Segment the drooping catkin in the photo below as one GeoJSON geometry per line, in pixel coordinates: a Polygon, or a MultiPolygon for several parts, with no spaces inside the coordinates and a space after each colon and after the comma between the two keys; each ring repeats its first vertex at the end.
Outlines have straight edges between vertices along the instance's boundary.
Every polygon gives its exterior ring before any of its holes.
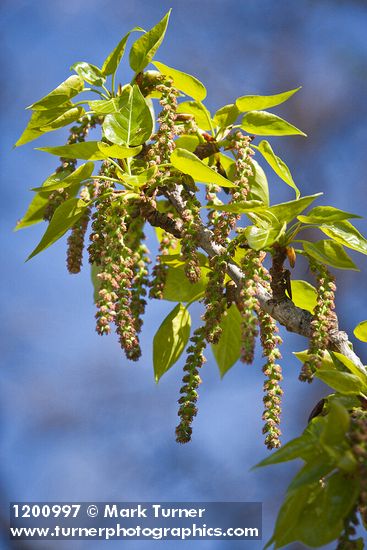
{"type": "Polygon", "coordinates": [[[328,346],[329,340],[329,332],[335,328],[336,317],[334,313],[335,305],[334,299],[336,290],[335,277],[329,273],[327,267],[310,258],[309,259],[311,271],[316,275],[317,283],[317,304],[314,310],[312,322],[311,320],[312,332],[308,349],[309,358],[303,365],[299,378],[302,381],[312,382],[313,376],[317,369],[321,366],[324,353],[328,346]]]}

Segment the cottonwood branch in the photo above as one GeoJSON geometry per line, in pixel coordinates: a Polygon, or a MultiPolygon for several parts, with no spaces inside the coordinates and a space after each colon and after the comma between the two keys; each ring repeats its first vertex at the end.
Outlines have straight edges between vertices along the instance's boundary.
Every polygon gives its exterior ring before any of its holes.
{"type": "MultiPolygon", "coordinates": [[[[311,313],[296,306],[290,299],[286,299],[279,302],[275,301],[272,296],[261,284],[257,284],[257,291],[256,295],[260,306],[264,311],[268,313],[289,331],[310,338],[312,330],[311,325],[312,316],[311,313]]],[[[367,373],[367,371],[359,357],[354,353],[347,334],[335,328],[330,334],[330,346],[333,351],[337,351],[341,353],[351,360],[363,373],[367,373]]],[[[200,222],[197,235],[199,245],[207,254],[210,257],[223,254],[225,250],[223,246],[216,244],[213,232],[205,226],[203,222],[200,222]]],[[[165,194],[181,216],[186,207],[186,202],[182,196],[183,185],[176,184],[172,187],[166,189],[165,194]]],[[[229,261],[227,269],[227,273],[239,288],[245,278],[244,274],[235,262],[229,261]]],[[[338,326],[337,320],[335,326],[338,326]]]]}

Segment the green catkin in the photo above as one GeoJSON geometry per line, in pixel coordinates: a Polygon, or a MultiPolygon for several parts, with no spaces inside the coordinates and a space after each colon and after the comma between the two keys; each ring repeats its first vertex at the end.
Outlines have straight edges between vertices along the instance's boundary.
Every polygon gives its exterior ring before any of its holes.
{"type": "Polygon", "coordinates": [[[163,298],[163,292],[166,281],[168,268],[166,264],[162,262],[162,257],[168,255],[170,252],[170,250],[178,247],[178,243],[177,239],[165,231],[163,231],[162,236],[160,243],[159,250],[160,254],[156,257],[156,263],[152,271],[152,279],[150,283],[150,289],[149,296],[150,298],[161,299],[163,298]]]}
{"type": "MultiPolygon", "coordinates": [[[[87,230],[91,212],[91,208],[87,207],[84,214],[73,227],[67,241],[68,245],[67,252],[67,268],[70,274],[75,274],[79,273],[81,269],[85,235],[87,230]]],[[[80,198],[89,203],[90,197],[89,190],[86,186],[80,193],[80,198]]]]}
{"type": "Polygon", "coordinates": [[[200,204],[194,195],[192,195],[183,188],[182,194],[186,204],[185,210],[180,214],[183,221],[181,245],[181,251],[182,255],[185,260],[185,273],[190,282],[195,283],[201,278],[201,272],[199,258],[197,250],[198,248],[197,236],[198,230],[198,223],[200,204]]]}
{"type": "Polygon", "coordinates": [[[282,379],[281,368],[277,361],[281,356],[278,346],[282,343],[282,339],[278,334],[278,329],[274,320],[270,315],[259,309],[258,314],[260,329],[260,337],[263,349],[263,355],[268,359],[262,370],[266,377],[263,388],[265,393],[263,400],[265,407],[263,418],[265,422],[262,433],[266,434],[265,443],[268,449],[280,447],[281,443],[279,438],[281,434],[279,427],[281,411],[281,397],[283,393],[279,383],[282,379]]]}
{"type": "Polygon", "coordinates": [[[191,344],[187,349],[188,354],[186,363],[184,368],[183,385],[180,390],[181,396],[178,402],[180,406],[178,414],[180,421],[176,429],[176,441],[179,443],[186,443],[191,440],[192,430],[191,424],[197,413],[197,409],[196,404],[198,396],[197,389],[201,381],[199,374],[199,370],[206,360],[203,354],[206,345],[204,328],[200,327],[194,331],[194,335],[190,338],[191,344]]]}
{"type": "Polygon", "coordinates": [[[214,256],[209,261],[209,263],[211,270],[208,276],[208,281],[205,292],[204,300],[205,308],[205,312],[202,318],[204,322],[204,332],[207,342],[212,343],[218,343],[222,332],[220,325],[223,315],[227,308],[227,300],[224,291],[224,282],[227,265],[226,259],[222,256],[214,256]]]}
{"type": "MultiPolygon", "coordinates": [[[[137,258],[126,242],[128,240],[126,236],[130,219],[121,195],[113,192],[113,188],[105,183],[100,185],[99,195],[100,199],[96,201],[96,211],[92,225],[91,243],[89,247],[90,261],[100,266],[100,271],[97,276],[100,282],[99,298],[97,302],[96,329],[99,334],[108,334],[111,330],[110,324],[114,322],[121,346],[127,357],[132,360],[136,360],[140,357],[141,353],[137,330],[140,323],[135,321],[131,308],[132,296],[137,258]]],[[[141,302],[138,309],[141,310],[142,304],[141,302]]]]}
{"type": "Polygon", "coordinates": [[[313,376],[317,369],[321,366],[325,350],[326,351],[329,341],[329,331],[335,328],[335,315],[333,311],[335,309],[334,294],[336,290],[335,277],[331,275],[327,268],[323,265],[310,258],[309,257],[310,267],[317,279],[317,304],[314,311],[313,318],[311,322],[312,330],[308,352],[309,358],[303,365],[299,378],[302,381],[312,382],[313,376]]]}
{"type": "Polygon", "coordinates": [[[253,364],[255,344],[258,333],[258,320],[256,314],[258,307],[258,301],[256,297],[256,280],[261,264],[258,251],[248,250],[241,263],[241,268],[245,275],[245,279],[240,292],[240,297],[238,301],[238,307],[241,314],[241,339],[242,343],[241,350],[241,361],[248,364],[253,364]]]}

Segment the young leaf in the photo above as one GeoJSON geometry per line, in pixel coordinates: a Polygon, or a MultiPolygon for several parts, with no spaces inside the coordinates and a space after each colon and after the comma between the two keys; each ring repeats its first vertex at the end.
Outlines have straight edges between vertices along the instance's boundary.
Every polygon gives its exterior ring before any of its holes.
{"type": "Polygon", "coordinates": [[[208,184],[215,184],[224,187],[234,187],[234,184],[209,167],[191,152],[184,149],[176,148],[171,155],[170,160],[174,167],[184,173],[192,176],[195,181],[197,181],[208,184]]]}
{"type": "Polygon", "coordinates": [[[90,178],[93,172],[94,166],[94,162],[88,162],[78,167],[75,171],[65,177],[65,176],[61,179],[57,177],[54,183],[47,184],[40,187],[35,188],[31,189],[36,192],[50,192],[61,188],[65,189],[77,183],[80,183],[85,180],[90,178]]]}
{"type": "Polygon", "coordinates": [[[138,86],[134,85],[133,87],[129,86],[124,90],[123,94],[125,101],[118,113],[110,114],[106,116],[102,127],[104,136],[113,143],[119,145],[140,145],[149,138],[152,132],[153,122],[150,110],[138,86]]]}
{"type": "Polygon", "coordinates": [[[128,38],[132,32],[146,32],[140,27],[135,27],[125,35],[114,49],[107,57],[104,62],[101,70],[104,76],[107,76],[115,73],[122,58],[124,54],[128,38]]]}
{"type": "Polygon", "coordinates": [[[318,224],[322,224],[329,223],[342,220],[354,218],[360,218],[362,217],[339,209],[331,206],[318,206],[310,210],[308,214],[299,216],[298,219],[303,223],[318,224]]]}
{"type": "Polygon", "coordinates": [[[242,120],[241,127],[248,132],[257,135],[273,136],[292,135],[299,135],[306,136],[306,134],[291,124],[279,117],[271,113],[264,111],[250,111],[245,114],[242,120]]]}
{"type": "Polygon", "coordinates": [[[363,391],[363,383],[361,379],[357,376],[353,374],[345,372],[340,372],[333,370],[327,370],[318,368],[316,372],[315,376],[340,393],[348,395],[349,394],[358,394],[363,391]]]}
{"type": "Polygon", "coordinates": [[[90,160],[102,160],[107,157],[100,151],[98,146],[99,142],[95,141],[89,141],[87,142],[83,142],[59,146],[47,147],[35,148],[37,150],[49,153],[55,155],[59,157],[75,159],[90,160]]]}
{"type": "Polygon", "coordinates": [[[38,150],[56,155],[56,156],[66,158],[88,160],[103,160],[108,157],[115,158],[127,158],[135,155],[139,153],[142,147],[133,147],[131,148],[114,145],[115,146],[109,146],[103,142],[91,141],[83,142],[61,146],[35,148],[38,150]]]}
{"type": "Polygon", "coordinates": [[[183,263],[175,266],[170,265],[167,271],[166,281],[163,292],[163,299],[171,301],[189,302],[197,300],[203,296],[207,282],[207,277],[208,269],[201,266],[202,276],[197,283],[191,283],[186,276],[183,263]]]}
{"type": "Polygon", "coordinates": [[[83,80],[80,76],[74,75],[63,82],[56,88],[47,95],[38,101],[27,107],[27,109],[38,110],[46,110],[53,109],[61,105],[69,100],[83,90],[84,84],[83,80]]]}
{"type": "Polygon", "coordinates": [[[106,80],[106,79],[101,70],[97,67],[93,65],[86,62],[77,62],[70,67],[70,70],[74,70],[81,78],[90,84],[97,86],[102,86],[106,80]]]}
{"type": "Polygon", "coordinates": [[[56,210],[40,242],[27,259],[27,261],[50,246],[64,235],[68,229],[72,227],[79,219],[83,214],[88,205],[82,200],[78,198],[71,198],[61,204],[56,210]]]}
{"type": "Polygon", "coordinates": [[[153,344],[153,360],[155,379],[157,383],[162,375],[170,369],[177,361],[186,347],[190,334],[191,318],[188,310],[179,302],[168,316],[164,320],[160,326],[154,337],[153,344]]]}
{"type": "MultiPolygon", "coordinates": [[[[324,428],[320,437],[320,442],[323,446],[330,447],[338,447],[343,442],[345,435],[349,428],[350,422],[350,417],[348,412],[342,404],[337,401],[334,401],[329,404],[329,411],[325,418],[324,428]]],[[[335,449],[337,454],[339,454],[339,450],[335,449]]],[[[337,374],[337,371],[331,371],[333,372],[337,374]]]]}
{"type": "Polygon", "coordinates": [[[183,135],[178,137],[175,141],[176,148],[186,149],[187,150],[191,152],[194,152],[196,148],[199,144],[199,138],[195,135],[183,135]]]}
{"type": "Polygon", "coordinates": [[[286,227],[286,223],[265,228],[261,228],[254,226],[250,226],[245,229],[245,235],[249,245],[252,249],[257,250],[264,250],[269,248],[273,244],[284,234],[286,227]]]}
{"type": "Polygon", "coordinates": [[[226,128],[228,126],[233,125],[236,120],[240,112],[235,104],[228,104],[217,110],[213,118],[213,122],[215,126],[222,128],[226,128]]]}
{"type": "Polygon", "coordinates": [[[316,289],[309,283],[305,281],[299,280],[291,280],[292,300],[296,306],[306,310],[312,313],[317,303],[317,296],[316,289]]]}
{"type": "Polygon", "coordinates": [[[98,148],[105,158],[113,158],[120,159],[129,158],[137,155],[141,150],[142,146],[129,147],[121,145],[114,145],[110,146],[102,142],[98,142],[98,148]]]}
{"type": "Polygon", "coordinates": [[[292,96],[302,88],[300,87],[289,91],[273,95],[262,96],[258,95],[246,95],[241,97],[236,100],[236,105],[240,112],[252,111],[261,110],[273,107],[281,104],[288,100],[292,96]]]}
{"type": "MultiPolygon", "coordinates": [[[[346,252],[341,244],[331,240],[321,240],[314,243],[302,240],[303,247],[306,253],[318,261],[336,268],[343,269],[347,269],[359,271],[357,267],[346,252]]],[[[298,219],[302,217],[303,216],[299,216],[298,219]]]]}
{"type": "Polygon", "coordinates": [[[138,187],[143,185],[153,177],[157,171],[157,166],[152,166],[152,167],[136,175],[130,175],[120,172],[118,173],[118,177],[126,184],[138,187]]]}
{"type": "Polygon", "coordinates": [[[211,119],[210,113],[206,107],[200,102],[194,101],[184,101],[179,104],[177,110],[178,113],[190,114],[193,115],[198,126],[203,130],[212,130],[213,125],[213,121],[211,119]]]}
{"type": "Polygon", "coordinates": [[[248,178],[248,182],[250,190],[248,197],[249,200],[259,200],[264,203],[265,207],[269,205],[269,191],[267,178],[265,172],[255,159],[251,159],[252,173],[248,178]]]}
{"type": "Polygon", "coordinates": [[[367,320],[360,322],[355,328],[353,332],[356,338],[357,338],[363,342],[367,342],[367,320]]]}
{"type": "Polygon", "coordinates": [[[290,441],[286,444],[256,465],[255,468],[276,464],[300,458],[302,458],[307,455],[310,451],[315,450],[315,443],[313,439],[308,435],[303,434],[303,435],[290,441]]]}
{"type": "Polygon", "coordinates": [[[87,102],[91,111],[94,113],[102,115],[110,114],[119,112],[121,108],[126,102],[126,95],[125,91],[127,88],[130,89],[130,85],[128,84],[123,87],[121,91],[121,95],[115,97],[108,100],[90,100],[87,102]]]}
{"type": "Polygon", "coordinates": [[[316,194],[299,198],[299,199],[277,204],[270,207],[265,207],[257,209],[257,214],[267,220],[271,223],[273,220],[277,220],[280,222],[289,222],[294,219],[297,215],[305,209],[318,197],[323,193],[316,193],[316,194]]]}
{"type": "Polygon", "coordinates": [[[325,234],[341,244],[346,246],[363,254],[367,254],[367,241],[349,221],[344,220],[342,221],[336,222],[330,225],[326,224],[321,225],[320,228],[325,234]]]}
{"type": "Polygon", "coordinates": [[[325,480],[325,485],[315,484],[314,492],[307,498],[301,498],[304,506],[294,531],[294,538],[291,540],[297,540],[311,547],[319,547],[327,544],[338,538],[344,528],[344,520],[353,507],[357,498],[359,490],[358,480],[352,477],[348,477],[343,473],[337,472],[325,480]]]}
{"type": "Polygon", "coordinates": [[[344,371],[347,369],[352,373],[359,377],[363,383],[364,391],[367,391],[367,375],[364,368],[360,367],[359,365],[354,363],[348,358],[344,355],[338,352],[329,352],[330,355],[333,361],[335,366],[341,370],[339,367],[342,366],[344,371]]]}
{"type": "Polygon", "coordinates": [[[32,141],[42,135],[46,133],[67,125],[81,118],[86,113],[82,107],[73,107],[71,103],[67,102],[61,106],[47,111],[34,111],[29,121],[27,126],[18,140],[15,145],[16,147],[32,141]]]}
{"type": "Polygon", "coordinates": [[[129,59],[131,68],[137,73],[141,72],[151,61],[162,42],[164,38],[168,23],[171,11],[171,8],[160,22],[150,30],[135,41],[130,51],[129,59]]]}
{"type": "Polygon", "coordinates": [[[293,179],[290,171],[288,167],[274,152],[271,146],[268,141],[262,140],[259,144],[257,148],[271,167],[272,167],[276,174],[286,183],[295,190],[296,194],[296,198],[299,198],[300,192],[293,179]]]}
{"type": "Polygon", "coordinates": [[[292,481],[288,488],[288,491],[292,491],[300,487],[311,484],[317,482],[333,470],[335,469],[335,461],[332,461],[329,456],[324,456],[316,455],[311,461],[305,464],[292,480],[292,481]]]}
{"type": "Polygon", "coordinates": [[[14,229],[17,230],[27,227],[40,222],[44,220],[44,214],[46,207],[48,203],[48,196],[37,193],[33,198],[23,218],[18,221],[14,229]]]}
{"type": "Polygon", "coordinates": [[[187,95],[200,102],[206,97],[207,93],[205,86],[196,78],[191,75],[170,67],[160,62],[155,61],[151,63],[158,69],[160,73],[165,75],[169,77],[173,80],[173,86],[187,95]]]}
{"type": "Polygon", "coordinates": [[[223,317],[220,324],[222,331],[219,342],[216,344],[212,344],[212,350],[222,378],[228,370],[237,362],[240,357],[241,351],[241,316],[236,306],[232,304],[223,317]]]}

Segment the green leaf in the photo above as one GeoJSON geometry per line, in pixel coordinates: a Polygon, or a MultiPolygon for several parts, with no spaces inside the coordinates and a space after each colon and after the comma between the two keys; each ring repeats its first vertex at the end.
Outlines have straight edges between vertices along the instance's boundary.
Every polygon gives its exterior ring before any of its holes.
{"type": "Polygon", "coordinates": [[[336,268],[360,271],[345,251],[341,244],[331,240],[321,240],[314,243],[305,240],[301,240],[305,252],[313,258],[322,263],[336,268]]]}
{"type": "Polygon", "coordinates": [[[344,220],[350,218],[360,218],[362,217],[339,209],[331,206],[318,206],[310,210],[307,215],[302,215],[298,217],[299,221],[304,223],[317,224],[323,224],[338,221],[344,220]]]}
{"type": "Polygon", "coordinates": [[[305,209],[318,197],[322,195],[322,193],[318,193],[313,195],[302,197],[295,200],[277,204],[270,207],[266,207],[260,208],[255,213],[270,223],[277,222],[289,222],[295,218],[301,212],[305,209]]]}
{"type": "MultiPolygon", "coordinates": [[[[303,486],[295,490],[288,493],[279,511],[272,539],[275,543],[275,549],[280,548],[298,539],[295,532],[302,518],[304,508],[312,493],[313,486],[303,486]]],[[[321,489],[317,488],[319,493],[321,489]]]]}
{"type": "Polygon", "coordinates": [[[291,124],[279,117],[271,113],[264,111],[250,111],[243,116],[241,127],[248,132],[257,135],[275,136],[290,135],[301,135],[306,137],[306,134],[291,124]]]}
{"type": "Polygon", "coordinates": [[[104,158],[113,158],[120,159],[129,158],[135,156],[142,150],[142,146],[129,147],[121,145],[115,145],[109,146],[102,142],[97,142],[99,151],[104,155],[104,158]]]}
{"type": "Polygon", "coordinates": [[[162,375],[170,369],[177,361],[186,347],[190,334],[191,318],[188,310],[179,302],[168,316],[163,321],[154,337],[153,344],[153,359],[155,379],[157,383],[162,375]]]}
{"type": "Polygon", "coordinates": [[[266,228],[261,228],[254,226],[250,226],[246,228],[244,232],[249,245],[252,249],[257,250],[265,250],[278,241],[280,237],[284,234],[286,227],[286,223],[277,225],[266,228]]]}
{"type": "Polygon", "coordinates": [[[70,67],[70,70],[74,70],[81,78],[90,84],[97,86],[102,86],[106,80],[106,79],[101,70],[97,67],[93,65],[86,62],[77,62],[70,67]]]}
{"type": "MultiPolygon", "coordinates": [[[[329,404],[329,410],[327,416],[323,418],[325,419],[324,429],[320,437],[320,443],[324,446],[335,448],[344,441],[345,435],[349,428],[350,422],[350,417],[345,407],[335,400],[329,404]]],[[[335,370],[330,372],[336,372],[335,370]]]]}
{"type": "Polygon", "coordinates": [[[252,171],[252,175],[248,176],[248,182],[250,190],[248,197],[251,200],[259,200],[263,202],[265,206],[269,206],[269,191],[267,178],[265,172],[255,159],[251,160],[252,171]]]}
{"type": "Polygon", "coordinates": [[[203,208],[210,209],[239,214],[245,213],[246,214],[251,213],[255,213],[260,210],[261,210],[263,206],[261,202],[257,200],[252,200],[250,201],[245,201],[236,203],[222,204],[215,204],[207,206],[203,206],[203,208]]]}
{"type": "Polygon", "coordinates": [[[288,488],[288,491],[292,491],[301,487],[318,481],[333,470],[335,469],[335,462],[325,455],[325,457],[318,455],[314,457],[314,459],[304,465],[294,478],[288,488]]]}
{"type": "Polygon", "coordinates": [[[72,227],[80,218],[89,204],[78,198],[71,198],[61,204],[56,210],[40,242],[27,259],[27,261],[50,246],[64,235],[68,229],[72,227]]]}
{"type": "Polygon", "coordinates": [[[171,301],[189,302],[197,300],[203,296],[207,282],[208,269],[204,267],[201,267],[202,275],[198,282],[191,284],[187,277],[186,277],[183,264],[173,266],[169,266],[167,270],[166,280],[163,292],[163,299],[171,301]]]}
{"type": "Polygon", "coordinates": [[[119,145],[139,145],[150,138],[152,132],[153,122],[150,110],[138,86],[134,85],[126,88],[123,93],[125,102],[118,113],[110,114],[106,116],[102,126],[104,136],[113,143],[119,145]]]}
{"type": "Polygon", "coordinates": [[[256,465],[255,467],[261,467],[280,463],[285,462],[296,459],[303,458],[308,455],[311,450],[315,452],[315,441],[308,435],[303,434],[303,435],[290,441],[286,444],[256,465]]]}
{"type": "MultiPolygon", "coordinates": [[[[332,359],[328,353],[324,352],[323,354],[322,363],[322,368],[328,369],[332,369],[334,368],[332,359]]],[[[308,350],[303,350],[305,351],[296,352],[292,352],[301,363],[304,363],[309,360],[309,355],[308,350]]]]}
{"type": "Polygon", "coordinates": [[[130,51],[129,59],[131,68],[137,73],[141,72],[151,61],[162,42],[164,38],[168,23],[171,11],[171,8],[160,22],[150,30],[135,41],[130,51]]]}
{"type": "Polygon", "coordinates": [[[83,142],[61,146],[35,148],[38,150],[56,155],[56,156],[66,158],[88,160],[103,160],[108,157],[115,158],[127,158],[135,155],[139,153],[142,147],[135,147],[131,148],[114,145],[115,146],[108,146],[102,142],[92,141],[83,142]]]}
{"type": "Polygon", "coordinates": [[[31,189],[36,192],[50,192],[61,188],[65,189],[77,183],[81,183],[81,182],[90,178],[93,172],[94,166],[94,162],[88,162],[78,167],[75,171],[63,177],[62,179],[58,178],[52,183],[52,179],[48,178],[44,184],[40,187],[35,188],[31,189]]]}
{"type": "Polygon", "coordinates": [[[318,378],[337,391],[343,394],[357,394],[363,391],[363,384],[360,378],[354,374],[332,370],[317,369],[315,374],[317,378],[318,378]]]}
{"type": "Polygon", "coordinates": [[[187,95],[198,101],[202,101],[206,97],[207,93],[205,86],[196,78],[188,74],[178,70],[172,68],[160,62],[155,61],[153,64],[159,71],[160,73],[165,75],[169,77],[173,80],[173,86],[187,95]]]}
{"type": "MultiPolygon", "coordinates": [[[[54,186],[58,189],[62,188],[63,181],[71,174],[70,170],[64,170],[62,171],[53,173],[45,180],[40,188],[40,192],[37,192],[33,198],[28,208],[26,213],[20,221],[16,224],[15,230],[18,230],[40,222],[44,220],[44,216],[45,210],[48,204],[48,196],[54,186]]],[[[70,187],[68,192],[69,196],[75,196],[79,189],[78,183],[77,185],[70,187]]]]}
{"type": "Polygon", "coordinates": [[[131,87],[128,83],[122,90],[122,94],[117,97],[106,100],[89,100],[88,103],[90,110],[95,113],[103,115],[108,114],[116,113],[120,111],[121,107],[126,103],[126,97],[124,93],[126,89],[131,87]]]}
{"type": "Polygon", "coordinates": [[[61,105],[69,100],[83,90],[84,86],[83,79],[76,75],[73,75],[63,82],[56,88],[48,94],[38,101],[27,107],[27,109],[38,110],[46,110],[53,109],[61,105]]]}
{"type": "Polygon", "coordinates": [[[192,176],[194,180],[202,183],[215,184],[224,187],[235,187],[232,182],[225,178],[205,164],[191,152],[184,149],[176,148],[171,155],[170,160],[174,167],[184,173],[192,176]]]}
{"type": "Polygon", "coordinates": [[[101,70],[104,76],[107,76],[115,73],[122,58],[124,54],[128,38],[132,32],[145,32],[141,27],[135,27],[125,35],[114,49],[107,57],[104,62],[101,70]]]}
{"type": "Polygon", "coordinates": [[[27,126],[18,140],[15,145],[16,147],[22,145],[31,141],[46,133],[67,125],[81,118],[86,113],[82,107],[70,107],[72,104],[68,102],[61,106],[47,111],[34,111],[29,121],[27,126]]]}
{"type": "Polygon", "coordinates": [[[336,222],[331,225],[326,224],[319,227],[325,234],[341,244],[346,246],[363,254],[367,254],[367,241],[364,236],[359,233],[357,229],[348,221],[347,220],[336,222]]]}
{"type": "Polygon", "coordinates": [[[317,293],[315,288],[309,283],[305,281],[301,280],[291,280],[292,300],[297,307],[304,309],[312,313],[317,303],[317,293]]]}
{"type": "Polygon", "coordinates": [[[353,332],[355,337],[362,341],[363,342],[367,342],[367,320],[360,322],[355,328],[353,332]]]}
{"type": "Polygon", "coordinates": [[[200,102],[194,101],[186,101],[182,102],[178,105],[177,112],[180,113],[189,114],[193,115],[198,126],[200,128],[203,130],[212,130],[213,124],[211,118],[210,113],[206,107],[200,102]]]}
{"type": "Polygon", "coordinates": [[[220,325],[222,332],[218,344],[212,344],[212,350],[222,378],[228,370],[239,360],[241,353],[241,316],[236,306],[233,304],[227,309],[221,321],[220,325]]]}
{"type": "Polygon", "coordinates": [[[120,172],[118,173],[118,177],[126,184],[134,186],[139,187],[143,185],[153,177],[157,171],[157,166],[152,166],[152,167],[136,175],[130,175],[120,172]]]}
{"type": "Polygon", "coordinates": [[[288,167],[281,158],[276,155],[268,141],[262,140],[259,144],[257,148],[271,167],[272,167],[276,174],[286,183],[295,190],[297,199],[300,195],[300,192],[293,179],[290,171],[288,167]]]}
{"type": "Polygon", "coordinates": [[[199,138],[195,135],[182,135],[175,140],[175,143],[177,148],[186,149],[189,151],[194,152],[196,148],[199,144],[199,138]]]}
{"type": "Polygon", "coordinates": [[[233,124],[236,120],[240,112],[235,104],[228,104],[217,110],[213,118],[214,125],[220,128],[225,128],[233,124]]]}
{"type": "Polygon", "coordinates": [[[343,369],[345,372],[345,368],[353,374],[357,376],[362,380],[364,388],[367,388],[367,376],[365,368],[362,367],[357,364],[353,363],[349,358],[342,354],[338,352],[332,352],[328,351],[333,361],[337,368],[342,365],[344,367],[343,369]]]}
{"type": "Polygon", "coordinates": [[[305,505],[299,517],[294,539],[312,547],[319,547],[327,544],[338,538],[344,528],[344,520],[353,507],[357,498],[359,490],[358,480],[354,477],[346,476],[342,473],[338,472],[326,479],[324,487],[318,485],[308,499],[302,498],[305,505]]]}
{"type": "Polygon", "coordinates": [[[252,111],[261,110],[273,107],[281,104],[288,100],[292,96],[302,88],[300,87],[289,91],[273,95],[262,96],[258,95],[247,95],[240,97],[236,100],[236,105],[240,112],[252,111]]]}

